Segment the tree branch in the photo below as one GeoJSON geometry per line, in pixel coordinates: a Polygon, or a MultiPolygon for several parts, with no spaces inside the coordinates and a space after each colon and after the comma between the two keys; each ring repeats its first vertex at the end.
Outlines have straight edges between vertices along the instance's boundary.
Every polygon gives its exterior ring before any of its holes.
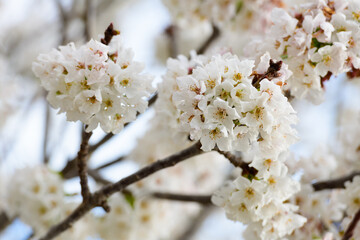
{"type": "Polygon", "coordinates": [[[343,237],[342,240],[349,240],[353,235],[355,229],[357,225],[360,220],[360,209],[359,209],[354,216],[348,227],[345,232],[343,237]]]}
{"type": "Polygon", "coordinates": [[[43,163],[46,164],[49,162],[49,157],[47,151],[48,141],[50,126],[50,107],[47,101],[45,101],[46,106],[45,121],[44,133],[43,144],[43,163]]]}
{"type": "Polygon", "coordinates": [[[212,204],[211,199],[211,195],[196,195],[180,194],[161,192],[155,192],[151,195],[155,198],[167,200],[179,201],[188,202],[194,202],[207,205],[208,204],[212,204]]]}
{"type": "MultiPolygon", "coordinates": [[[[72,178],[77,176],[77,172],[75,171],[76,159],[73,159],[68,161],[66,165],[60,172],[63,177],[67,179],[72,178]]],[[[89,150],[89,155],[90,155],[103,145],[113,138],[114,134],[110,133],[107,133],[101,140],[95,144],[94,145],[90,145],[89,150]]],[[[148,100],[149,106],[149,107],[154,104],[157,98],[157,94],[155,94],[148,100]]],[[[119,158],[110,163],[105,166],[107,167],[120,161],[119,158]]],[[[124,125],[124,129],[125,128],[131,123],[128,123],[124,125]]],[[[125,158],[125,156],[123,157],[119,157],[121,158],[125,158]]]]}
{"type": "Polygon", "coordinates": [[[170,43],[170,57],[172,58],[176,58],[177,56],[178,51],[177,47],[176,36],[177,27],[174,25],[169,25],[165,30],[165,32],[169,39],[170,43]]]}
{"type": "Polygon", "coordinates": [[[201,145],[198,141],[197,143],[182,151],[181,151],[162,160],[157,161],[145,167],[113,184],[105,186],[93,194],[91,194],[88,201],[81,204],[75,209],[73,213],[64,220],[50,229],[45,236],[39,239],[42,240],[48,240],[53,238],[57,236],[64,231],[71,227],[73,223],[77,221],[93,208],[99,206],[103,206],[106,201],[108,197],[117,192],[123,191],[127,187],[132,184],[141,180],[156,172],[166,168],[174,166],[179,163],[191,157],[192,157],[200,154],[204,152],[200,149],[201,145]]]}
{"type": "Polygon", "coordinates": [[[85,0],[85,8],[83,17],[84,25],[85,25],[84,30],[84,36],[86,41],[89,41],[91,38],[91,27],[92,23],[91,22],[93,15],[93,9],[92,0],[85,0]]]}
{"type": "Polygon", "coordinates": [[[101,165],[94,169],[96,171],[98,171],[109,166],[113,165],[122,161],[127,158],[125,157],[127,156],[122,156],[114,160],[107,163],[101,165]]]}
{"type": "Polygon", "coordinates": [[[215,150],[217,151],[225,157],[236,167],[238,167],[242,169],[242,175],[250,175],[254,176],[256,175],[258,171],[254,168],[249,166],[249,164],[243,161],[241,157],[236,156],[230,152],[228,152],[222,151],[217,148],[215,150]]]}
{"type": "Polygon", "coordinates": [[[7,213],[3,211],[1,212],[0,213],[0,232],[6,228],[7,226],[11,224],[14,219],[15,218],[11,218],[6,214],[7,213]]]}
{"type": "Polygon", "coordinates": [[[198,54],[204,54],[206,51],[215,40],[217,40],[220,35],[220,31],[218,27],[213,24],[212,26],[213,30],[212,34],[211,35],[197,51],[198,54]]]}
{"type": "Polygon", "coordinates": [[[345,182],[349,181],[353,181],[352,180],[355,176],[360,175],[360,171],[356,171],[348,175],[338,178],[325,181],[320,181],[312,184],[314,191],[319,191],[327,189],[334,189],[341,188],[345,188],[345,182]]]}
{"type": "Polygon", "coordinates": [[[177,238],[177,240],[189,240],[197,231],[201,226],[203,222],[210,214],[213,208],[209,205],[208,205],[201,209],[201,210],[199,214],[194,218],[192,222],[188,224],[188,228],[186,230],[182,235],[177,238]]]}
{"type": "Polygon", "coordinates": [[[82,142],[77,157],[77,163],[78,173],[80,180],[81,190],[81,194],[83,198],[83,202],[89,201],[88,200],[90,196],[90,192],[88,184],[87,169],[87,163],[89,144],[89,140],[92,134],[92,132],[87,133],[84,129],[82,132],[82,142]]]}

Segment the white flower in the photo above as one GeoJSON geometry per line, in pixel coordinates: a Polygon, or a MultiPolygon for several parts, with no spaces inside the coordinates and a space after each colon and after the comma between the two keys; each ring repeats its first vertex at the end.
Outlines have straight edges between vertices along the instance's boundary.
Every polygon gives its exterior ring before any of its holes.
{"type": "Polygon", "coordinates": [[[7,199],[8,213],[12,216],[17,216],[25,223],[33,227],[37,235],[41,235],[47,232],[48,229],[63,218],[64,208],[64,199],[65,195],[63,189],[63,183],[59,175],[50,172],[50,170],[43,166],[39,166],[32,168],[25,168],[16,171],[8,182],[9,185],[7,195],[7,199]]]}
{"type": "Polygon", "coordinates": [[[318,73],[319,75],[323,77],[329,72],[331,72],[336,75],[344,71],[343,69],[347,55],[345,51],[346,49],[344,45],[336,42],[331,46],[326,46],[321,48],[315,53],[311,56],[311,61],[317,64],[315,69],[318,73]]]}
{"type": "Polygon", "coordinates": [[[47,98],[50,104],[55,108],[59,108],[59,112],[66,112],[68,121],[75,121],[79,120],[88,126],[86,130],[90,131],[96,128],[99,123],[104,131],[109,132],[117,133],[123,128],[124,124],[134,120],[137,112],[144,112],[147,106],[146,97],[149,97],[152,91],[151,82],[152,78],[147,75],[141,74],[144,66],[140,63],[133,61],[133,51],[125,48],[118,37],[114,37],[109,47],[97,41],[92,40],[77,49],[72,42],[66,46],[59,47],[60,50],[53,50],[48,54],[41,54],[33,65],[33,70],[36,76],[40,78],[43,87],[49,92],[47,98]]]}
{"type": "Polygon", "coordinates": [[[345,191],[343,192],[341,202],[345,204],[347,208],[346,207],[346,211],[349,216],[353,216],[360,208],[360,176],[355,176],[351,182],[349,181],[345,183],[345,191]]]}
{"type": "Polygon", "coordinates": [[[291,74],[285,65],[280,62],[274,63],[268,54],[263,55],[256,71],[253,70],[255,62],[248,60],[240,60],[234,55],[228,54],[214,56],[210,61],[203,63],[192,70],[191,74],[176,78],[178,88],[173,88],[175,92],[172,99],[180,115],[179,119],[182,127],[182,131],[190,133],[191,139],[201,141],[203,150],[209,151],[217,145],[220,150],[247,150],[256,143],[259,138],[264,139],[260,144],[265,151],[275,146],[274,151],[286,149],[288,145],[292,143],[294,132],[291,125],[296,122],[295,112],[282,93],[280,88],[291,74]],[[287,136],[286,141],[283,134],[287,136]]]}

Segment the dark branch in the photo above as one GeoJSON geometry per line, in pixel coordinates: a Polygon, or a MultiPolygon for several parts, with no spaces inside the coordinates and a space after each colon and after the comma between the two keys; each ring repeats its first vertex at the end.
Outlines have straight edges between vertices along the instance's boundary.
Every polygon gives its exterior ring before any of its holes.
{"type": "Polygon", "coordinates": [[[177,49],[176,34],[177,27],[174,25],[169,25],[165,30],[166,35],[169,37],[170,43],[170,57],[172,58],[176,58],[178,51],[177,49]]]}
{"type": "Polygon", "coordinates": [[[6,228],[7,226],[11,224],[14,219],[15,218],[11,218],[3,211],[4,212],[0,212],[0,232],[6,228]]]}
{"type": "Polygon", "coordinates": [[[87,132],[83,130],[82,135],[82,142],[77,157],[77,165],[81,188],[81,194],[83,198],[83,202],[89,201],[88,200],[90,196],[90,192],[88,184],[87,169],[87,162],[89,145],[88,143],[90,138],[92,134],[92,132],[87,133],[87,132]]]}
{"type": "Polygon", "coordinates": [[[212,34],[211,35],[197,51],[198,54],[204,54],[206,51],[215,40],[217,40],[220,35],[220,31],[218,27],[213,24],[212,26],[213,30],[212,34]]]}
{"type": "Polygon", "coordinates": [[[177,240],[186,240],[191,239],[191,238],[197,231],[201,226],[204,220],[208,217],[211,212],[212,208],[212,207],[208,205],[202,209],[198,215],[198,216],[195,217],[192,222],[188,224],[188,228],[186,230],[182,235],[177,238],[177,240]]]}
{"type": "MultiPolygon", "coordinates": [[[[76,163],[76,159],[73,159],[68,161],[65,167],[60,172],[63,177],[67,179],[72,178],[77,176],[76,167],[75,169],[76,163]]],[[[89,150],[89,155],[90,155],[103,145],[113,138],[115,135],[111,133],[107,133],[100,141],[93,145],[90,145],[89,150]]],[[[148,101],[148,105],[150,106],[154,104],[157,98],[157,94],[154,94],[148,101]]],[[[113,161],[113,163],[106,166],[107,167],[118,162],[117,159],[113,161]]],[[[130,125],[128,123],[124,125],[124,129],[125,128],[130,125]]],[[[126,157],[122,157],[120,158],[124,158],[126,157]]]]}
{"type": "Polygon", "coordinates": [[[47,150],[48,142],[50,127],[50,107],[47,101],[45,101],[46,105],[45,122],[44,132],[43,145],[43,160],[44,164],[47,164],[49,162],[49,158],[47,150]]]}
{"type": "Polygon", "coordinates": [[[211,195],[191,195],[179,194],[160,192],[155,192],[151,195],[154,197],[160,199],[176,201],[190,202],[194,202],[202,204],[212,204],[211,199],[211,195]]]}
{"type": "Polygon", "coordinates": [[[225,157],[236,167],[238,167],[242,169],[242,175],[245,176],[249,176],[247,175],[254,176],[256,175],[258,171],[254,168],[249,166],[249,164],[243,161],[241,157],[238,157],[233,154],[229,152],[222,151],[218,149],[216,150],[225,157]]]}
{"type": "Polygon", "coordinates": [[[122,156],[114,160],[99,166],[93,170],[97,171],[107,167],[113,165],[122,161],[127,158],[124,156],[122,156]]]}
{"type": "Polygon", "coordinates": [[[343,237],[342,240],[347,240],[351,239],[351,238],[353,235],[355,229],[357,225],[360,220],[360,208],[356,213],[349,225],[345,232],[343,237]]]}
{"type": "Polygon", "coordinates": [[[89,196],[89,201],[82,203],[79,207],[75,209],[73,213],[64,220],[58,224],[52,227],[45,236],[40,239],[43,240],[48,240],[53,238],[57,236],[64,231],[71,227],[73,223],[77,221],[93,208],[99,206],[103,206],[106,201],[108,197],[117,192],[120,192],[130,185],[143,179],[156,172],[166,168],[174,166],[179,163],[191,157],[198,155],[202,153],[201,145],[198,141],[197,143],[190,147],[182,151],[168,157],[162,160],[157,161],[145,167],[113,184],[110,184],[104,187],[89,196]]]}
{"type": "Polygon", "coordinates": [[[88,41],[91,39],[91,29],[92,23],[93,11],[92,0],[86,0],[85,3],[85,7],[83,19],[84,19],[84,32],[85,40],[88,41]]]}
{"type": "Polygon", "coordinates": [[[320,191],[326,189],[330,189],[345,188],[345,182],[349,181],[353,181],[352,180],[355,176],[360,175],[360,171],[357,171],[345,176],[338,178],[325,181],[320,181],[312,184],[314,191],[320,191]]]}
{"type": "Polygon", "coordinates": [[[251,76],[254,76],[252,81],[252,85],[256,88],[259,88],[260,86],[260,82],[264,79],[266,79],[271,80],[280,76],[280,74],[279,72],[282,66],[283,61],[280,61],[274,62],[271,58],[269,62],[269,67],[265,73],[263,74],[258,74],[257,72],[253,72],[251,76]]]}

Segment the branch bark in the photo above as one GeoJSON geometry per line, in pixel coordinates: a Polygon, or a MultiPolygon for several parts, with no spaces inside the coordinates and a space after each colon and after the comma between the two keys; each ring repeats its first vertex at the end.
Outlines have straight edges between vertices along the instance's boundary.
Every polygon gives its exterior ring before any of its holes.
{"type": "Polygon", "coordinates": [[[242,175],[250,175],[254,176],[256,175],[258,171],[254,168],[249,166],[249,164],[243,161],[242,158],[235,155],[230,152],[221,151],[217,147],[216,150],[217,151],[225,157],[236,167],[238,167],[242,169],[242,175]]]}
{"type": "Polygon", "coordinates": [[[46,110],[45,117],[44,136],[43,141],[43,162],[44,164],[48,164],[49,160],[49,158],[47,150],[48,142],[50,127],[50,107],[47,101],[45,101],[46,107],[45,105],[46,110]]]}
{"type": "Polygon", "coordinates": [[[357,225],[360,220],[360,209],[359,209],[354,216],[348,227],[345,232],[343,237],[342,240],[347,240],[351,239],[351,238],[353,235],[355,229],[357,225]]]}
{"type": "Polygon", "coordinates": [[[218,27],[213,24],[212,26],[213,30],[212,34],[211,35],[197,51],[198,54],[204,54],[206,51],[214,41],[218,39],[220,35],[220,31],[218,27]]]}
{"type": "Polygon", "coordinates": [[[177,201],[190,202],[194,202],[207,205],[210,204],[212,204],[211,199],[211,195],[199,195],[179,194],[162,192],[155,192],[151,195],[155,198],[167,200],[177,201]]]}
{"type": "Polygon", "coordinates": [[[327,189],[334,189],[341,188],[345,188],[345,182],[349,181],[353,181],[352,180],[355,176],[360,175],[360,171],[356,171],[348,175],[338,178],[325,181],[320,181],[312,184],[314,191],[319,191],[327,189]]]}
{"type": "MultiPolygon", "coordinates": [[[[63,177],[67,179],[72,178],[77,176],[77,173],[75,169],[76,161],[76,157],[75,159],[69,160],[66,165],[60,172],[63,177]]],[[[90,155],[103,145],[113,138],[114,134],[110,133],[107,133],[100,141],[93,145],[90,145],[89,150],[89,155],[90,155]]],[[[155,102],[157,98],[157,94],[154,94],[149,100],[149,106],[150,106],[155,103],[155,102]]],[[[126,155],[117,159],[116,159],[107,165],[105,166],[107,167],[120,161],[119,159],[120,158],[126,158],[126,155]]],[[[125,128],[131,123],[128,123],[124,125],[124,129],[125,128]]]]}
{"type": "Polygon", "coordinates": [[[7,212],[2,211],[4,212],[0,212],[0,232],[6,228],[7,226],[11,224],[14,219],[15,218],[11,218],[5,213],[7,212]]]}
{"type": "Polygon", "coordinates": [[[108,197],[117,192],[123,191],[128,186],[143,179],[156,172],[166,168],[174,166],[179,163],[189,158],[201,154],[203,151],[200,149],[201,145],[198,141],[197,143],[182,151],[181,151],[162,160],[157,161],[145,167],[113,184],[110,184],[104,187],[92,194],[90,194],[89,200],[80,204],[67,218],[58,224],[51,227],[47,234],[39,240],[48,240],[52,239],[57,236],[64,231],[71,227],[73,223],[74,223],[81,218],[88,212],[93,208],[99,206],[103,206],[106,201],[108,197]]]}
{"type": "Polygon", "coordinates": [[[83,198],[83,202],[84,202],[88,201],[90,196],[90,192],[88,184],[87,167],[87,163],[89,144],[89,140],[92,134],[92,132],[87,133],[84,129],[82,132],[82,142],[77,157],[77,163],[78,173],[80,180],[81,190],[81,194],[83,198]]]}

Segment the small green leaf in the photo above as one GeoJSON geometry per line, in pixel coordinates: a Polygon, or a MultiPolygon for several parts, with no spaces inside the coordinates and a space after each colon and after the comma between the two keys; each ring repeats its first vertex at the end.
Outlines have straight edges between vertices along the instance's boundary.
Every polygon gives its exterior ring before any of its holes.
{"type": "Polygon", "coordinates": [[[280,56],[282,57],[281,58],[284,60],[286,60],[288,58],[288,54],[284,54],[280,56]]]}
{"type": "Polygon", "coordinates": [[[243,0],[239,0],[238,2],[237,0],[236,7],[236,13],[238,13],[242,10],[243,6],[244,5],[243,0]]]}
{"type": "Polygon", "coordinates": [[[126,201],[128,202],[132,209],[134,209],[135,205],[135,200],[136,200],[134,196],[131,192],[127,191],[125,192],[123,192],[123,194],[125,198],[126,201]]]}
{"type": "Polygon", "coordinates": [[[321,48],[325,46],[330,45],[331,47],[332,43],[326,43],[320,42],[316,39],[318,38],[312,38],[311,46],[312,48],[316,48],[317,49],[316,51],[321,48]]]}

